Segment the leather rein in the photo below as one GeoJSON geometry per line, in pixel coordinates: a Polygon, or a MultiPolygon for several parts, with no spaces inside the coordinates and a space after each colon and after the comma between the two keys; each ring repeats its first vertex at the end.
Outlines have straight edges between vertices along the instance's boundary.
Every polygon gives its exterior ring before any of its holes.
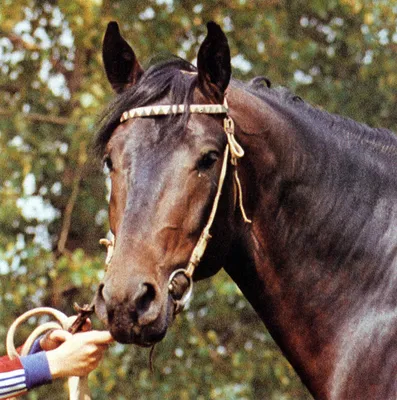
{"type": "MultiPolygon", "coordinates": [[[[121,124],[129,119],[161,116],[165,115],[180,114],[187,112],[194,114],[225,114],[223,125],[224,131],[227,137],[227,144],[224,151],[223,161],[218,183],[217,190],[208,220],[202,232],[192,253],[186,268],[181,268],[173,271],[169,278],[168,287],[175,306],[175,314],[179,313],[186,305],[191,297],[193,289],[193,275],[196,268],[199,264],[211,237],[210,230],[212,226],[218,206],[227,170],[229,155],[230,152],[230,162],[234,168],[234,178],[238,190],[239,202],[239,206],[245,223],[251,223],[251,220],[247,218],[243,204],[243,199],[241,186],[237,171],[237,166],[238,160],[244,156],[244,150],[235,139],[234,132],[234,122],[228,114],[228,106],[225,98],[224,104],[193,104],[189,106],[181,105],[159,105],[134,108],[124,112],[120,119],[121,124]],[[180,274],[184,274],[189,284],[180,298],[176,298],[174,294],[176,285],[175,277],[180,274]]],[[[110,265],[114,247],[114,240],[102,239],[99,242],[107,247],[107,255],[106,264],[110,265]]]]}

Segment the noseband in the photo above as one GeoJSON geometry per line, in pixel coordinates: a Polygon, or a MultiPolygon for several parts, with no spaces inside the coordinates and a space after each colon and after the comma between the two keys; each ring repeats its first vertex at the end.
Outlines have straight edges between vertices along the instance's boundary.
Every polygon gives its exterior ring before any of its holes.
{"type": "MultiPolygon", "coordinates": [[[[227,170],[228,161],[230,152],[230,161],[234,169],[234,177],[238,191],[239,201],[239,205],[243,218],[246,223],[252,223],[247,217],[244,209],[241,185],[237,172],[237,163],[238,159],[244,156],[244,151],[235,139],[234,132],[234,122],[228,115],[228,106],[225,98],[223,105],[219,104],[194,104],[189,106],[181,105],[160,105],[134,108],[124,112],[120,119],[121,123],[134,118],[153,117],[163,115],[183,114],[188,111],[193,114],[225,114],[224,123],[224,131],[227,137],[228,142],[225,149],[224,154],[221,172],[219,178],[217,191],[208,221],[201,234],[189,260],[187,267],[173,271],[169,278],[168,287],[173,300],[175,304],[175,314],[180,312],[188,302],[192,294],[193,288],[193,274],[196,268],[199,264],[211,237],[210,230],[213,223],[218,206],[227,170]],[[175,277],[179,274],[183,274],[188,281],[188,285],[182,296],[178,299],[173,295],[175,290],[175,277]]],[[[108,252],[106,263],[110,264],[114,245],[113,241],[109,241],[106,239],[101,239],[101,243],[107,246],[108,252]]]]}

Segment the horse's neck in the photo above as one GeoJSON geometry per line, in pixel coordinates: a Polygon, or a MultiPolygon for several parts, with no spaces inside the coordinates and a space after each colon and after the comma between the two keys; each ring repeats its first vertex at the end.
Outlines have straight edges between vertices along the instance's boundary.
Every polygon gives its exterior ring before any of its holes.
{"type": "Polygon", "coordinates": [[[314,262],[300,265],[301,271],[296,274],[291,272],[290,265],[283,264],[281,255],[279,260],[275,260],[269,250],[266,236],[254,220],[250,233],[244,240],[234,244],[226,264],[226,270],[252,305],[281,349],[300,377],[316,399],[341,399],[362,398],[363,387],[368,384],[367,390],[372,392],[371,399],[394,399],[397,392],[397,387],[395,383],[382,387],[382,382],[393,382],[396,365],[395,327],[397,323],[397,312],[382,305],[377,308],[376,297],[356,299],[358,295],[349,277],[337,276],[325,272],[323,266],[314,262]],[[378,375],[378,379],[365,381],[366,376],[378,375]]]}
{"type": "MultiPolygon", "coordinates": [[[[330,399],[335,398],[357,398],[360,388],[360,383],[349,383],[346,379],[350,367],[359,370],[359,380],[370,374],[371,367],[387,378],[397,363],[388,358],[389,368],[384,366],[379,358],[385,349],[390,348],[394,335],[394,327],[397,323],[397,315],[384,300],[385,295],[394,304],[397,300],[391,293],[397,279],[385,263],[393,263],[393,259],[382,259],[378,266],[374,256],[357,251],[358,238],[352,240],[352,253],[329,254],[329,259],[323,257],[328,251],[317,237],[303,236],[303,221],[294,219],[297,215],[288,215],[288,210],[277,210],[283,177],[271,169],[291,168],[299,154],[292,154],[290,165],[280,165],[280,160],[274,161],[272,151],[268,151],[268,141],[286,140],[282,130],[286,125],[267,109],[255,117],[251,116],[242,122],[241,113],[247,110],[249,101],[236,95],[231,97],[240,108],[236,113],[236,123],[249,134],[240,137],[246,152],[246,160],[242,160],[241,169],[242,183],[248,196],[248,207],[254,222],[232,248],[226,269],[255,309],[284,353],[316,398],[330,399]],[[382,332],[382,338],[378,342],[379,352],[369,364],[365,354],[371,349],[371,340],[377,340],[382,332]],[[249,187],[248,174],[257,180],[249,187]],[[256,164],[259,159],[262,163],[260,172],[256,164]],[[375,286],[370,291],[367,287],[371,282],[375,286]],[[278,127],[278,132],[273,132],[273,127],[278,127]],[[332,268],[338,264],[344,268],[332,268]],[[322,258],[317,256],[323,250],[322,258]],[[377,275],[370,275],[377,269],[377,275]]],[[[393,385],[388,389],[381,388],[372,394],[374,399],[390,398],[395,389],[393,385]]],[[[390,255],[395,254],[397,246],[384,247],[390,255]]],[[[393,207],[391,218],[397,219],[397,208],[393,207]]],[[[292,137],[286,146],[296,147],[292,137]]],[[[390,351],[390,357],[397,357],[394,347],[390,351]]],[[[376,228],[378,219],[366,227],[376,228]]],[[[310,196],[325,195],[314,191],[310,196]]],[[[388,233],[395,236],[395,228],[388,233]]],[[[348,248],[341,243],[340,250],[348,248]]],[[[329,249],[334,244],[330,240],[329,249]]]]}
{"type": "Polygon", "coordinates": [[[306,309],[307,298],[300,298],[303,288],[296,287],[295,279],[288,281],[285,275],[279,273],[275,264],[269,255],[267,242],[263,241],[263,233],[257,230],[255,221],[251,228],[252,235],[246,237],[246,243],[235,244],[226,265],[226,271],[236,283],[263,321],[272,336],[303,381],[316,398],[325,397],[324,392],[327,381],[332,372],[332,354],[328,351],[329,335],[327,324],[316,321],[316,315],[310,310],[306,309]]]}

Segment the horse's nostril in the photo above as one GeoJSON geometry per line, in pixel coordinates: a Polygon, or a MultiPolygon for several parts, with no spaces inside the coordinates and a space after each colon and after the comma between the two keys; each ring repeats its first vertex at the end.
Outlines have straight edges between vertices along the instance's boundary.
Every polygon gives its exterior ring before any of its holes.
{"type": "Polygon", "coordinates": [[[134,306],[135,310],[134,310],[138,318],[144,314],[149,310],[151,305],[154,300],[156,295],[156,291],[153,285],[149,283],[144,283],[140,285],[139,289],[135,295],[133,301],[134,306]]]}

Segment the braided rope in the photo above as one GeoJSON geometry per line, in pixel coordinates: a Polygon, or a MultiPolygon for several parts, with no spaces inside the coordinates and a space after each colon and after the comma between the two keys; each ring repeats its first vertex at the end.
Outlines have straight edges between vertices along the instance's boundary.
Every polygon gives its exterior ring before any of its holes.
{"type": "MultiPolygon", "coordinates": [[[[24,356],[28,354],[35,340],[44,333],[54,329],[59,329],[68,330],[71,324],[67,316],[60,311],[49,307],[39,307],[26,312],[17,318],[11,325],[8,331],[6,339],[6,345],[7,353],[10,359],[14,359],[20,356],[17,351],[14,342],[15,333],[19,325],[26,321],[33,316],[46,315],[52,316],[56,321],[47,322],[35,328],[26,341],[23,347],[22,346],[21,356],[24,356]]],[[[92,400],[89,394],[88,381],[88,377],[76,377],[68,377],[69,397],[70,400],[92,400]]]]}
{"type": "Polygon", "coordinates": [[[178,114],[184,114],[188,109],[191,113],[206,114],[214,114],[227,113],[228,110],[227,105],[215,104],[193,104],[188,107],[182,104],[178,104],[176,105],[164,105],[150,106],[134,108],[124,112],[121,117],[120,120],[121,123],[129,119],[140,117],[148,117],[165,115],[178,114]]]}

